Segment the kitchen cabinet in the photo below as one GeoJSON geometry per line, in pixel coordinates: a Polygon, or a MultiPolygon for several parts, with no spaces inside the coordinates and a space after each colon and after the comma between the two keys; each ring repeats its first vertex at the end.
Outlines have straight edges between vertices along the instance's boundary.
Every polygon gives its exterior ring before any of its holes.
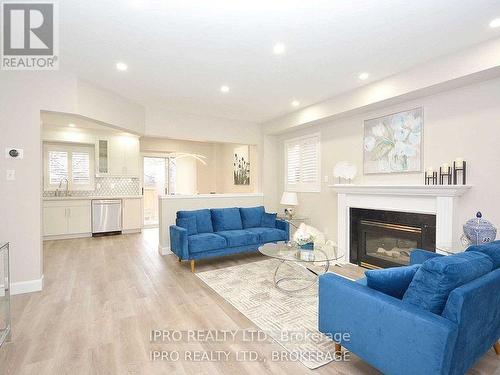
{"type": "Polygon", "coordinates": [[[97,175],[110,176],[139,177],[140,171],[140,149],[139,140],[136,136],[122,135],[107,137],[106,139],[100,138],[96,144],[98,161],[96,159],[97,170],[96,168],[97,175]]]}
{"type": "Polygon", "coordinates": [[[142,199],[122,199],[122,213],[123,217],[122,219],[123,227],[123,231],[140,231],[142,227],[143,220],[142,199]]]}
{"type": "Polygon", "coordinates": [[[43,208],[43,236],[68,236],[86,234],[91,233],[91,209],[90,200],[60,200],[56,201],[44,201],[43,208]]]}

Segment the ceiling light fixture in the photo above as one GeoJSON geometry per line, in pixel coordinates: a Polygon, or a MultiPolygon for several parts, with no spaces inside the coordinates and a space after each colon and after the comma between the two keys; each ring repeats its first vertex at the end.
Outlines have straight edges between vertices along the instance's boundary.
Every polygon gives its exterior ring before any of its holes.
{"type": "Polygon", "coordinates": [[[361,73],[360,73],[358,77],[361,80],[365,80],[369,78],[369,73],[365,72],[361,73]]]}
{"type": "Polygon", "coordinates": [[[230,89],[227,85],[224,85],[220,87],[220,91],[223,93],[227,93],[231,90],[230,89]]]}
{"type": "Polygon", "coordinates": [[[274,45],[273,50],[274,54],[279,55],[283,54],[285,52],[286,48],[284,44],[282,43],[278,43],[274,45]]]}
{"type": "Polygon", "coordinates": [[[121,62],[117,62],[119,63],[116,63],[116,69],[120,71],[125,71],[129,68],[128,67],[125,63],[121,62]]]}
{"type": "Polygon", "coordinates": [[[495,18],[497,19],[493,19],[489,24],[490,27],[492,28],[496,28],[500,27],[500,18],[495,18]]]}
{"type": "Polygon", "coordinates": [[[293,100],[291,103],[292,106],[297,107],[301,104],[300,103],[298,100],[293,100]]]}
{"type": "Polygon", "coordinates": [[[77,126],[75,124],[71,123],[69,123],[68,126],[72,128],[75,128],[77,126]]]}

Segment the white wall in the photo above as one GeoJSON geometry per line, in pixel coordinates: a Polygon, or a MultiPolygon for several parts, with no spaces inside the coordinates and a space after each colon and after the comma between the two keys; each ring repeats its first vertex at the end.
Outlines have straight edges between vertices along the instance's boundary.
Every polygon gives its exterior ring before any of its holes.
{"type": "Polygon", "coordinates": [[[261,140],[261,128],[256,124],[219,118],[174,112],[162,105],[150,105],[146,107],[146,134],[151,137],[153,136],[166,137],[177,139],[211,142],[223,142],[253,144],[258,144],[261,140]]]}
{"type": "Polygon", "coordinates": [[[76,109],[77,98],[76,81],[73,77],[53,72],[9,72],[1,71],[0,76],[0,192],[0,240],[11,242],[11,277],[13,282],[12,293],[40,289],[43,270],[41,244],[41,167],[42,163],[41,150],[41,136],[40,109],[71,112],[76,109]],[[4,152],[5,147],[15,147],[24,149],[24,159],[20,160],[5,159],[4,152]],[[16,181],[6,181],[5,174],[7,169],[15,169],[16,181]]]}
{"type": "MultiPolygon", "coordinates": [[[[340,161],[350,161],[358,167],[358,176],[353,183],[360,184],[423,184],[423,173],[363,176],[363,120],[421,106],[424,108],[424,140],[423,145],[424,167],[432,166],[436,168],[444,162],[450,162],[459,156],[464,157],[469,163],[468,183],[474,185],[461,199],[459,218],[461,223],[474,216],[477,210],[481,210],[484,216],[500,228],[500,197],[498,188],[500,181],[500,78],[484,82],[388,107],[341,119],[330,121],[295,132],[288,133],[279,137],[279,167],[277,172],[279,196],[283,190],[284,185],[283,158],[283,140],[289,138],[317,131],[321,131],[322,179],[327,175],[331,184],[333,166],[340,161]]],[[[311,224],[328,233],[329,238],[336,239],[337,223],[337,195],[323,183],[321,193],[299,193],[299,212],[311,218],[311,224]]],[[[272,165],[275,155],[264,150],[264,165],[272,165]]],[[[268,171],[263,174],[266,179],[272,173],[268,171]]]]}
{"type": "Polygon", "coordinates": [[[77,80],[78,100],[78,114],[94,119],[122,128],[132,131],[138,134],[143,134],[145,131],[145,108],[115,93],[91,84],[81,80],[77,80]]]}

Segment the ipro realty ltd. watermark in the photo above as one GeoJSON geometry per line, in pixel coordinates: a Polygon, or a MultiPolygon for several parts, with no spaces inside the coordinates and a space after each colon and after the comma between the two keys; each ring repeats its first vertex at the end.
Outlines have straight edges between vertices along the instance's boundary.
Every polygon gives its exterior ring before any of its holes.
{"type": "Polygon", "coordinates": [[[57,3],[48,1],[40,2],[16,1],[2,1],[0,5],[1,11],[1,29],[2,33],[1,42],[2,46],[0,59],[0,68],[4,70],[55,70],[59,68],[59,43],[58,10],[57,3]]]}

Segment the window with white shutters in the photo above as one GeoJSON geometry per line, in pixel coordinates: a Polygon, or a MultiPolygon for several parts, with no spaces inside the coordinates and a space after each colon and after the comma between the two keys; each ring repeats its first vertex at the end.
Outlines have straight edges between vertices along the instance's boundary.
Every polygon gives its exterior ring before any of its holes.
{"type": "Polygon", "coordinates": [[[297,138],[285,141],[285,190],[299,192],[319,192],[321,187],[320,180],[320,135],[318,133],[309,136],[297,138]]]}
{"type": "Polygon", "coordinates": [[[72,180],[74,184],[84,185],[89,184],[90,180],[90,152],[72,152],[72,180]]]}
{"type": "Polygon", "coordinates": [[[57,189],[61,184],[61,188],[66,189],[66,180],[67,178],[69,190],[95,190],[94,183],[94,146],[65,143],[44,143],[44,189],[48,191],[52,191],[57,189]]]}
{"type": "Polygon", "coordinates": [[[50,184],[58,184],[62,180],[68,177],[68,153],[63,151],[48,151],[48,171],[50,184]]]}

